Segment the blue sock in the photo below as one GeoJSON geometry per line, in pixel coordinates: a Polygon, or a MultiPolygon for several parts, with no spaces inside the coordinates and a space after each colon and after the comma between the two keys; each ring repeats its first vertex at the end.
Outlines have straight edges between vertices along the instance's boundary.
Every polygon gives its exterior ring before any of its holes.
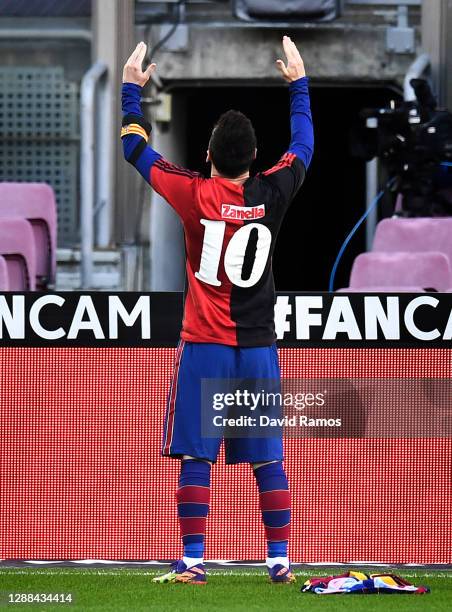
{"type": "Polygon", "coordinates": [[[190,459],[181,461],[181,470],[179,480],[179,486],[177,491],[178,515],[184,549],[184,557],[202,558],[204,554],[204,545],[206,526],[206,521],[209,509],[210,497],[210,479],[211,465],[205,461],[190,459]]]}
{"type": "Polygon", "coordinates": [[[291,515],[291,507],[290,496],[287,478],[281,462],[273,462],[262,466],[254,470],[254,473],[259,490],[260,504],[267,542],[267,558],[283,557],[287,557],[291,515]]]}
{"type": "Polygon", "coordinates": [[[269,558],[276,557],[287,557],[288,553],[288,541],[282,541],[278,542],[267,542],[267,555],[269,558]]]}

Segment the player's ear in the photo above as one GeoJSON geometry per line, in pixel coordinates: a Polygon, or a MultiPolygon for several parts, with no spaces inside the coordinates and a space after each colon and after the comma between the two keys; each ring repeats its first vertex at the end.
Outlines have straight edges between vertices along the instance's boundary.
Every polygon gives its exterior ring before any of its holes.
{"type": "Polygon", "coordinates": [[[206,162],[211,162],[211,156],[210,151],[208,148],[206,155],[206,162]]]}
{"type": "Polygon", "coordinates": [[[255,148],[254,155],[254,159],[256,159],[257,155],[257,148],[255,148]]]}

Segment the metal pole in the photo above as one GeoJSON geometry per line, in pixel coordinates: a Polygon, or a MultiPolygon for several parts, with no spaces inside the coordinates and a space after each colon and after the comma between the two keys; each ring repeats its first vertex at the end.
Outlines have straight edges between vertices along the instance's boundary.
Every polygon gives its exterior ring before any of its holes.
{"type": "Polygon", "coordinates": [[[415,101],[416,99],[415,93],[413,89],[410,84],[411,79],[415,78],[419,78],[427,69],[430,65],[430,57],[427,53],[423,53],[415,59],[413,63],[410,66],[404,78],[404,101],[415,101]]]}
{"type": "MultiPolygon", "coordinates": [[[[378,161],[376,157],[366,163],[366,211],[374,201],[377,195],[378,183],[378,161]]],[[[378,219],[377,207],[375,206],[368,216],[366,222],[366,251],[371,251],[376,227],[378,219]]]]}
{"type": "MultiPolygon", "coordinates": [[[[136,43],[134,22],[135,12],[135,0],[92,0],[92,26],[93,36],[92,61],[102,61],[108,66],[109,82],[109,108],[102,109],[109,112],[109,132],[110,144],[109,149],[103,152],[103,158],[108,155],[110,166],[110,186],[109,223],[110,233],[108,240],[110,245],[132,241],[134,237],[140,177],[124,160],[119,131],[122,117],[120,97],[123,65],[136,43]]],[[[97,228],[106,227],[103,219],[98,219],[97,228]]],[[[102,209],[101,216],[106,220],[107,210],[102,209]]],[[[98,236],[101,244],[106,237],[98,236]]]]}
{"type": "MultiPolygon", "coordinates": [[[[375,157],[366,163],[366,211],[370,208],[377,195],[378,183],[378,159],[375,157]]],[[[371,251],[378,218],[377,208],[375,206],[366,219],[366,251],[371,251]]],[[[377,129],[378,125],[377,119],[373,117],[367,119],[366,124],[367,128],[373,129],[377,129]]]]}
{"type": "Polygon", "coordinates": [[[97,130],[96,139],[97,182],[96,187],[97,197],[95,215],[95,241],[97,246],[104,248],[110,246],[111,226],[111,172],[112,168],[111,157],[111,120],[112,110],[111,93],[108,72],[99,84],[98,105],[98,119],[96,123],[97,130]]]}
{"type": "Polygon", "coordinates": [[[95,176],[94,137],[94,118],[96,86],[99,80],[107,70],[106,65],[101,62],[97,62],[84,75],[81,85],[81,144],[80,167],[81,189],[80,227],[81,235],[81,288],[86,289],[91,288],[92,284],[93,260],[93,224],[95,176]]]}

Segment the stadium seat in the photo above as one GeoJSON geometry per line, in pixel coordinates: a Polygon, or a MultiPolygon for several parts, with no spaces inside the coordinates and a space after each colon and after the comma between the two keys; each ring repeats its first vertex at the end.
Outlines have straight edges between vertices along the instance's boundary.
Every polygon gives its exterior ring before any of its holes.
{"type": "Polygon", "coordinates": [[[426,291],[426,289],[418,286],[367,286],[355,288],[351,287],[338,289],[337,292],[354,293],[402,293],[400,292],[409,293],[422,293],[426,291]]]}
{"type": "Polygon", "coordinates": [[[443,252],[448,258],[452,269],[452,216],[443,218],[391,218],[382,220],[377,226],[372,251],[377,252],[392,252],[397,251],[416,252],[427,251],[443,252]]]}
{"type": "Polygon", "coordinates": [[[9,289],[9,280],[7,263],[4,257],[0,255],[0,291],[8,291],[9,289]]]}
{"type": "Polygon", "coordinates": [[[56,205],[54,193],[51,187],[44,183],[0,183],[0,217],[21,217],[27,219],[32,227],[36,248],[36,285],[38,289],[44,289],[55,282],[56,264],[56,244],[57,226],[56,205]]]}
{"type": "Polygon", "coordinates": [[[452,274],[448,258],[444,253],[436,252],[420,252],[416,253],[398,252],[389,253],[385,252],[372,252],[359,255],[354,261],[350,278],[350,287],[356,289],[366,287],[399,287],[404,286],[421,287],[438,291],[445,291],[452,286],[452,274]]]}
{"type": "Polygon", "coordinates": [[[20,291],[35,290],[36,284],[36,264],[35,245],[33,232],[31,224],[27,220],[19,218],[2,218],[0,221],[0,255],[2,255],[6,263],[9,281],[9,290],[14,291],[20,291]]]}

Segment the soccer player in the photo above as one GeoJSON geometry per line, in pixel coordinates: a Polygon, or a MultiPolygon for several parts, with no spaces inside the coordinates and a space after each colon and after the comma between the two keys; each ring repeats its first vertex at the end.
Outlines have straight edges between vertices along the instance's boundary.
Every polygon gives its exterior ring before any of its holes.
{"type": "MultiPolygon", "coordinates": [[[[284,35],[283,46],[287,61],[277,60],[277,67],[289,85],[291,137],[289,148],[274,167],[255,176],[250,176],[250,168],[256,156],[256,136],[250,120],[239,111],[229,110],[222,115],[213,129],[208,145],[207,158],[211,165],[211,176],[207,178],[169,162],[147,144],[151,128],[143,115],[140,103],[141,92],[156,67],[153,62],[143,71],[142,66],[146,53],[146,44],[140,42],[124,66],[122,97],[123,120],[121,133],[125,159],[136,167],[145,180],[172,206],[182,221],[185,236],[187,285],[181,339],[177,350],[164,427],[162,455],[181,459],[181,467],[177,496],[178,514],[183,545],[183,556],[168,573],[156,580],[162,582],[206,584],[206,573],[203,561],[206,520],[209,509],[211,465],[217,458],[222,438],[206,438],[201,436],[201,379],[280,379],[274,322],[275,291],[272,270],[272,257],[278,232],[288,207],[302,184],[313,153],[313,132],[307,79],[302,59],[293,41],[284,35]]],[[[267,565],[271,582],[288,583],[295,581],[288,558],[288,546],[291,510],[288,483],[283,466],[282,436],[269,438],[250,437],[225,440],[226,462],[230,464],[247,462],[252,465],[259,493],[261,511],[267,542],[267,565]]]]}

